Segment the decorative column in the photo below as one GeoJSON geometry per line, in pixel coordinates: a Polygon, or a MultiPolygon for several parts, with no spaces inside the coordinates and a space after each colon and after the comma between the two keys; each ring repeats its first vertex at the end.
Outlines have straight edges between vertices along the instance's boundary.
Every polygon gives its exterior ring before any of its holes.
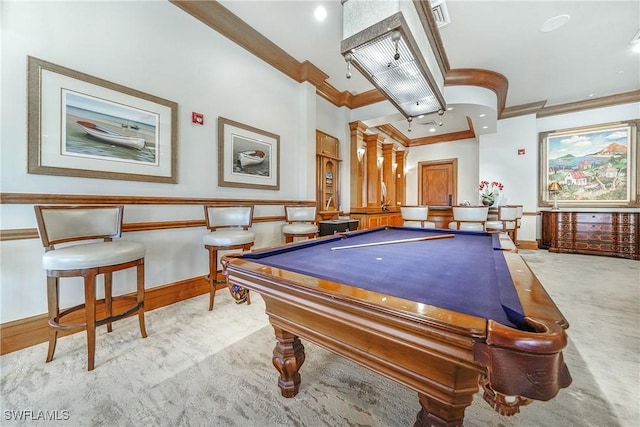
{"type": "Polygon", "coordinates": [[[381,199],[381,172],[378,163],[378,157],[381,157],[382,145],[385,138],[381,135],[377,134],[367,134],[363,136],[366,144],[366,198],[366,206],[369,208],[380,208],[382,202],[381,199]]]}
{"type": "Polygon", "coordinates": [[[394,150],[394,143],[382,144],[382,155],[383,159],[382,172],[382,183],[383,181],[386,189],[386,196],[383,202],[388,205],[390,210],[395,210],[396,199],[395,182],[393,174],[393,165],[395,161],[394,150]]]}
{"type": "Polygon", "coordinates": [[[366,125],[359,121],[349,123],[350,133],[350,208],[364,207],[363,199],[364,169],[366,151],[364,145],[364,133],[367,129],[366,125]]]}
{"type": "Polygon", "coordinates": [[[405,170],[406,160],[408,153],[407,149],[400,151],[396,151],[395,156],[395,160],[397,165],[395,173],[396,202],[396,206],[405,205],[406,203],[406,194],[405,190],[406,186],[406,181],[405,170]]]}

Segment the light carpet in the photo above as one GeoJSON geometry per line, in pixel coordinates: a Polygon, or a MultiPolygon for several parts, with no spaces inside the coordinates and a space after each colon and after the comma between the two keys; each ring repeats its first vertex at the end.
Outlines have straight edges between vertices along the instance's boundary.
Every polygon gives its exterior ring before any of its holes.
{"type": "MultiPolygon", "coordinates": [[[[202,296],[146,313],[148,338],[140,338],[136,318],[115,322],[113,332],[107,335],[103,327],[97,337],[96,370],[86,372],[86,346],[84,333],[59,339],[55,359],[45,364],[47,345],[43,344],[0,357],[2,409],[0,424],[4,426],[393,426],[412,426],[420,406],[415,392],[303,340],[307,357],[300,371],[302,379],[299,395],[290,399],[281,398],[271,357],[275,341],[261,298],[253,293],[251,305],[236,305],[226,291],[218,291],[214,312],[207,311],[208,295],[202,296]]],[[[465,426],[550,426],[609,426],[640,427],[640,262],[620,259],[566,254],[550,254],[545,251],[521,251],[523,256],[571,324],[568,330],[570,341],[563,354],[573,378],[573,384],[549,402],[535,402],[513,417],[504,417],[494,412],[478,394],[466,412],[465,426]]]]}

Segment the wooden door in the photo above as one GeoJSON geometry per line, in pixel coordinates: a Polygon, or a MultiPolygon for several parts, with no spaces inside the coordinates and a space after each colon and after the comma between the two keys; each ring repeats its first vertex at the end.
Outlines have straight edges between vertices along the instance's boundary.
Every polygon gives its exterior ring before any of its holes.
{"type": "Polygon", "coordinates": [[[456,192],[457,184],[457,159],[450,159],[436,161],[420,162],[418,166],[419,172],[419,188],[418,201],[420,205],[439,206],[448,206],[457,204],[457,196],[456,192]]]}

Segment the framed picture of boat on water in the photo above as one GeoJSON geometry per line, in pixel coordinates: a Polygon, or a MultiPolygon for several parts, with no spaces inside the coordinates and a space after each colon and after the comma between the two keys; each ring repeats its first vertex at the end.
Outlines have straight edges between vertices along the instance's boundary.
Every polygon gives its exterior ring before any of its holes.
{"type": "Polygon", "coordinates": [[[173,183],[177,182],[176,166],[177,162],[177,104],[173,102],[33,57],[28,57],[28,173],[64,176],[173,183]]]}
{"type": "Polygon", "coordinates": [[[255,128],[223,117],[218,117],[218,143],[219,147],[218,158],[219,162],[218,175],[218,185],[225,187],[236,187],[279,190],[279,149],[280,139],[278,135],[255,128]]]}
{"type": "Polygon", "coordinates": [[[640,120],[625,121],[588,127],[539,133],[540,152],[540,173],[539,206],[580,207],[630,207],[639,205],[638,190],[640,186],[638,174],[639,155],[638,150],[638,126],[640,120]]]}

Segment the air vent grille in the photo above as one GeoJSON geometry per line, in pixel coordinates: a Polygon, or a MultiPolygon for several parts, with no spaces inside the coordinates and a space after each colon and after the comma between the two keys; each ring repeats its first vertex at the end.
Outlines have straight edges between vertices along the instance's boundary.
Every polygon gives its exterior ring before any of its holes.
{"type": "Polygon", "coordinates": [[[446,4],[444,0],[435,0],[431,2],[433,16],[438,28],[440,28],[446,25],[451,22],[450,18],[446,4]]]}

